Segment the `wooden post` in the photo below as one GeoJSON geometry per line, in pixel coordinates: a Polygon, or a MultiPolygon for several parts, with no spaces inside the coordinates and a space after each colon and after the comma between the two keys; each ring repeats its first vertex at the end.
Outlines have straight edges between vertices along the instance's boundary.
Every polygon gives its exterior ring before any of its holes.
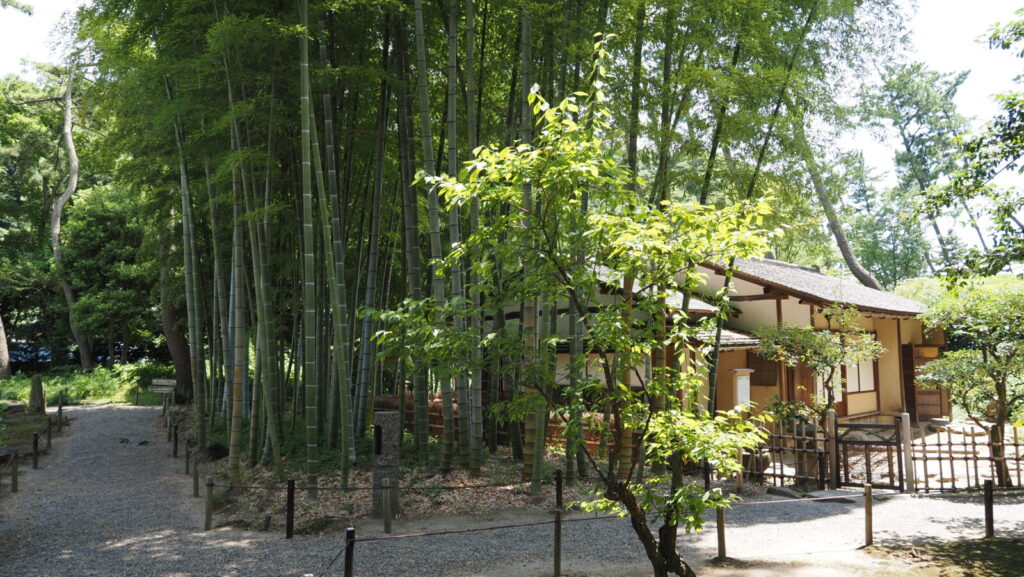
{"type": "Polygon", "coordinates": [[[173,431],[172,458],[178,458],[178,446],[179,442],[178,431],[178,426],[176,423],[173,427],[173,431]]]}
{"type": "Polygon", "coordinates": [[[192,467],[193,481],[193,498],[199,498],[199,465],[198,456],[196,456],[192,467]]]}
{"type": "Polygon", "coordinates": [[[561,573],[562,541],[562,524],[563,502],[563,473],[562,469],[556,469],[555,474],[555,487],[556,505],[554,513],[554,568],[554,576],[559,577],[561,573]]]}
{"type": "Polygon", "coordinates": [[[353,577],[354,574],[353,569],[354,545],[355,541],[355,528],[349,527],[346,531],[345,560],[344,561],[344,577],[353,577]]]}
{"type": "Polygon", "coordinates": [[[990,478],[984,481],[984,503],[985,525],[985,537],[990,538],[994,537],[994,521],[993,482],[990,478]]]}
{"type": "Polygon", "coordinates": [[[46,448],[48,449],[52,448],[52,418],[48,416],[46,431],[46,448]]]}
{"type": "Polygon", "coordinates": [[[58,433],[62,434],[63,424],[63,391],[58,392],[58,410],[57,414],[58,418],[58,433]]]}
{"type": "Polygon", "coordinates": [[[382,481],[382,485],[383,497],[382,504],[384,523],[384,530],[385,534],[392,534],[392,509],[391,480],[385,477],[382,481]]]}
{"type": "Polygon", "coordinates": [[[829,488],[834,490],[839,488],[839,477],[838,430],[835,409],[829,409],[826,414],[826,436],[828,440],[829,464],[829,488]]]}
{"type": "Polygon", "coordinates": [[[190,473],[191,452],[189,444],[186,441],[185,454],[185,473],[186,475],[190,473]]]}
{"type": "Polygon", "coordinates": [[[916,478],[913,460],[913,439],[911,429],[911,422],[909,413],[901,413],[900,418],[900,425],[904,466],[904,484],[906,492],[913,493],[916,491],[916,478]]]}
{"type": "Polygon", "coordinates": [[[726,559],[725,523],[724,508],[718,508],[716,511],[717,537],[718,541],[718,553],[717,560],[722,561],[726,559]]]}
{"type": "Polygon", "coordinates": [[[18,493],[18,455],[15,451],[11,464],[11,493],[18,493]]]}
{"type": "Polygon", "coordinates": [[[39,438],[39,433],[33,433],[33,439],[32,443],[33,447],[32,460],[32,466],[33,470],[38,469],[39,438]]]}
{"type": "Polygon", "coordinates": [[[865,546],[873,546],[873,509],[872,486],[869,482],[864,485],[865,529],[865,546]]]}
{"type": "Polygon", "coordinates": [[[212,526],[213,508],[213,503],[214,483],[212,477],[208,477],[206,481],[206,496],[205,509],[204,530],[207,531],[211,530],[212,526]]]}
{"type": "Polygon", "coordinates": [[[290,478],[287,482],[286,518],[285,526],[286,532],[286,539],[290,539],[293,537],[294,525],[295,492],[295,480],[290,478]]]}

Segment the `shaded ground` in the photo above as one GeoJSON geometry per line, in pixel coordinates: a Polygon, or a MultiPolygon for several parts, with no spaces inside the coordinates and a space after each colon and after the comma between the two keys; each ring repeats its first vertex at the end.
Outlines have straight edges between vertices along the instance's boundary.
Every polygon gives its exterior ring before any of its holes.
{"type": "MultiPolygon", "coordinates": [[[[25,577],[58,575],[204,577],[216,575],[244,577],[320,575],[343,545],[338,534],[302,536],[287,542],[281,534],[223,528],[202,532],[202,500],[191,498],[191,479],[183,473],[183,461],[170,458],[171,448],[159,423],[159,407],[71,407],[67,414],[75,420],[66,437],[54,439],[54,449],[37,471],[24,471],[21,494],[0,496],[0,574],[25,577]]],[[[821,502],[740,505],[727,513],[728,555],[740,561],[717,567],[707,562],[717,553],[714,524],[705,532],[680,536],[680,547],[686,558],[696,563],[699,575],[717,577],[828,577],[916,575],[916,566],[902,559],[881,558],[857,550],[864,538],[862,506],[856,498],[847,503],[821,502]]],[[[361,577],[428,576],[538,577],[550,574],[552,533],[550,524],[444,535],[358,542],[354,574],[361,577]]],[[[897,497],[877,501],[875,507],[875,543],[903,549],[937,539],[976,539],[982,532],[980,500],[973,496],[897,497]]],[[[563,570],[566,575],[616,577],[649,575],[643,554],[625,519],[608,519],[567,522],[563,536],[563,570]]],[[[549,520],[530,511],[504,510],[483,515],[397,521],[393,530],[398,534],[462,530],[549,520]]],[[[997,504],[996,534],[1024,536],[1024,496],[1001,495],[997,504]]],[[[359,538],[381,537],[380,521],[357,521],[359,538]]],[[[341,575],[341,565],[335,565],[327,575],[341,575]]],[[[980,577],[1003,577],[999,574],[976,573],[980,577]]]]}
{"type": "Polygon", "coordinates": [[[944,543],[929,543],[916,546],[898,548],[884,547],[871,551],[876,555],[902,561],[916,576],[929,577],[1017,577],[1024,574],[1024,539],[1001,539],[997,538],[959,541],[944,543]]]}

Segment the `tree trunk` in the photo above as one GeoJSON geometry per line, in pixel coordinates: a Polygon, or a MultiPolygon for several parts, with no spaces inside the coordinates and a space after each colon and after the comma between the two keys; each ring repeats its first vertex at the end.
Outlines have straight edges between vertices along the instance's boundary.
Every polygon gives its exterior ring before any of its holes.
{"type": "MultiPolygon", "coordinates": [[[[376,134],[376,147],[375,170],[371,203],[371,217],[366,280],[363,304],[365,309],[373,309],[375,305],[380,247],[381,198],[384,181],[384,165],[386,152],[388,119],[390,94],[387,80],[388,60],[390,44],[390,30],[385,28],[382,47],[381,64],[383,75],[380,85],[380,93],[376,134]]],[[[369,403],[371,380],[371,372],[374,356],[374,345],[372,339],[373,322],[371,316],[365,315],[362,320],[360,339],[360,353],[357,384],[357,394],[354,417],[357,434],[361,437],[365,432],[370,410],[369,403]]]]}
{"type": "Polygon", "coordinates": [[[10,366],[9,351],[2,315],[0,315],[0,381],[11,379],[12,374],[10,366]]]}
{"type": "Polygon", "coordinates": [[[244,254],[243,246],[241,202],[236,192],[234,208],[234,217],[232,241],[232,272],[231,276],[235,294],[233,315],[232,338],[234,347],[233,370],[231,393],[231,409],[229,447],[229,478],[232,484],[240,484],[241,429],[243,406],[242,385],[247,369],[247,355],[248,343],[245,320],[246,316],[245,306],[246,292],[244,282],[245,271],[243,262],[244,254]]]}
{"type": "Polygon", "coordinates": [[[307,453],[306,466],[308,494],[311,499],[315,499],[319,465],[318,461],[317,408],[318,368],[316,363],[317,335],[316,310],[319,303],[317,298],[314,244],[314,222],[312,188],[310,120],[311,116],[310,85],[308,59],[308,0],[299,0],[300,25],[303,31],[300,35],[300,91],[302,187],[301,212],[302,231],[303,327],[303,358],[304,365],[302,373],[305,397],[305,420],[307,453]]]}
{"type": "MultiPolygon", "coordinates": [[[[194,386],[193,399],[195,406],[195,423],[198,447],[205,448],[207,439],[206,430],[206,408],[205,365],[198,309],[199,292],[196,288],[198,284],[196,271],[198,259],[195,255],[195,246],[193,228],[190,185],[184,153],[184,134],[180,119],[176,118],[174,123],[175,141],[178,155],[181,199],[183,252],[185,279],[184,277],[187,314],[190,361],[190,372],[194,386]]],[[[172,100],[172,92],[169,79],[165,78],[165,84],[168,100],[172,100]]]]}
{"type": "MultiPolygon", "coordinates": [[[[470,473],[477,476],[481,470],[483,438],[482,367],[482,355],[479,347],[474,347],[471,365],[473,367],[470,385],[469,427],[470,431],[470,473]]],[[[467,139],[471,153],[475,155],[478,142],[477,135],[478,129],[477,122],[479,99],[473,100],[476,80],[475,71],[475,20],[473,0],[466,0],[466,89],[469,96],[467,100],[467,139]]],[[[471,319],[472,334],[478,339],[483,340],[482,323],[481,296],[478,288],[472,292],[473,309],[471,319]]],[[[469,226],[471,235],[475,233],[479,223],[479,200],[475,198],[471,201],[469,226]]],[[[471,267],[470,284],[474,287],[479,287],[479,276],[471,267]]],[[[471,256],[472,262],[480,262],[480,255],[477,250],[471,256]]]]}
{"type": "MultiPolygon", "coordinates": [[[[430,118],[430,110],[427,81],[425,37],[422,0],[414,0],[415,17],[418,88],[420,103],[421,130],[424,170],[428,175],[434,175],[436,171],[432,142],[430,118]]],[[[435,366],[432,374],[439,383],[445,426],[445,436],[443,444],[441,470],[446,471],[451,468],[453,455],[450,384],[448,372],[444,367],[435,366]]],[[[436,188],[432,187],[427,191],[428,209],[428,222],[430,238],[430,254],[432,262],[438,262],[442,256],[440,235],[439,210],[436,188]]],[[[432,297],[438,306],[442,306],[444,302],[444,288],[442,279],[435,270],[431,270],[432,297]]],[[[442,328],[443,320],[439,317],[434,320],[438,328],[442,328]]]]}
{"type": "MultiPolygon", "coordinates": [[[[420,258],[418,204],[412,183],[414,176],[414,138],[411,123],[412,103],[406,88],[408,76],[408,61],[407,32],[405,26],[399,26],[396,36],[398,79],[396,89],[401,187],[403,198],[404,249],[406,258],[407,296],[414,300],[420,300],[423,295],[421,262],[420,258]]],[[[413,359],[413,405],[414,421],[413,432],[417,458],[422,465],[428,461],[428,396],[425,365],[418,359],[413,359]]]]}
{"type": "Polygon", "coordinates": [[[68,156],[69,168],[67,184],[62,194],[58,197],[53,206],[50,219],[50,239],[54,256],[56,277],[61,286],[68,309],[69,326],[78,349],[82,371],[90,371],[94,366],[90,342],[80,331],[75,319],[74,308],[76,301],[75,293],[66,275],[61,244],[61,224],[63,209],[77,189],[79,174],[79,161],[74,143],[72,131],[73,123],[73,111],[72,90],[75,69],[69,69],[68,80],[63,99],[64,105],[64,114],[63,135],[68,156]]]}
{"type": "Polygon", "coordinates": [[[190,353],[187,338],[177,326],[182,319],[181,311],[171,302],[170,291],[170,273],[168,267],[165,265],[160,267],[160,306],[162,331],[174,366],[178,390],[191,392],[193,387],[192,376],[190,369],[190,353]]]}
{"type": "Polygon", "coordinates": [[[830,198],[825,184],[804,131],[802,113],[794,121],[794,130],[796,138],[812,181],[815,193],[825,213],[829,227],[834,237],[846,264],[854,276],[865,286],[878,290],[883,290],[881,285],[868,270],[863,267],[854,253],[842,227],[838,214],[830,198]]]}

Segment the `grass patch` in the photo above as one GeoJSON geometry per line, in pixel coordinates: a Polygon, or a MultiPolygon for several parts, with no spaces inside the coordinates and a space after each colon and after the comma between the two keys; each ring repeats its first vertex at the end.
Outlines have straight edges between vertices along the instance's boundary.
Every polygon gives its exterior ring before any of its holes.
{"type": "Polygon", "coordinates": [[[968,540],[920,545],[911,547],[889,548],[881,548],[889,556],[924,564],[924,567],[915,567],[913,575],[951,577],[1016,577],[1021,575],[1021,553],[1024,549],[1024,539],[1013,539],[996,538],[990,539],[968,540]]]}
{"type": "MultiPolygon", "coordinates": [[[[43,415],[25,413],[3,414],[3,425],[0,431],[0,446],[16,450],[23,454],[31,451],[33,433],[39,432],[46,428],[47,417],[43,415]]],[[[41,443],[46,442],[42,438],[41,443]]]]}
{"type": "MultiPolygon", "coordinates": [[[[160,405],[163,396],[146,391],[146,387],[153,378],[173,377],[173,367],[151,363],[137,363],[123,365],[116,365],[111,368],[99,367],[88,373],[75,369],[64,367],[41,373],[47,406],[57,406],[59,396],[63,397],[64,404],[92,404],[135,403],[136,387],[140,387],[139,405],[160,405]]],[[[31,375],[20,373],[8,381],[0,382],[0,399],[28,402],[31,385],[31,375]]]]}

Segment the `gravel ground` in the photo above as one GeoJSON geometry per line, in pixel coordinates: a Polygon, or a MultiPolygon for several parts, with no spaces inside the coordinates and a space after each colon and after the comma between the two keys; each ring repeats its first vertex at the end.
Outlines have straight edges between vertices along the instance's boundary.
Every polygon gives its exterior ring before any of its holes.
{"type": "MultiPolygon", "coordinates": [[[[22,466],[21,492],[0,499],[0,576],[153,576],[182,577],[231,576],[238,577],[319,575],[343,545],[339,535],[283,539],[283,535],[222,529],[202,533],[202,500],[191,498],[191,482],[180,459],[174,461],[159,422],[159,408],[103,406],[68,408],[67,413],[74,421],[64,438],[54,438],[54,449],[36,472],[22,466]]],[[[728,556],[748,562],[742,569],[713,567],[706,563],[717,551],[713,523],[703,533],[680,536],[680,547],[685,557],[695,562],[701,575],[866,575],[883,574],[881,562],[856,551],[864,540],[863,507],[859,499],[852,503],[821,502],[741,505],[727,512],[728,556]]],[[[356,544],[355,575],[362,576],[502,576],[531,577],[550,573],[551,526],[544,526],[363,542],[356,544]]],[[[982,534],[982,505],[976,496],[893,496],[875,503],[875,544],[907,544],[926,539],[979,538],[982,534]]],[[[644,556],[625,519],[567,522],[563,534],[563,572],[573,575],[644,575],[644,556]]],[[[450,518],[428,526],[425,521],[398,521],[395,534],[441,529],[454,530],[544,520],[511,511],[486,518],[450,518]]],[[[996,532],[1004,536],[1024,536],[1024,498],[1023,494],[997,496],[996,532]]],[[[382,534],[379,522],[357,527],[359,536],[372,537],[382,534]]],[[[342,575],[340,559],[328,575],[342,575]]]]}

